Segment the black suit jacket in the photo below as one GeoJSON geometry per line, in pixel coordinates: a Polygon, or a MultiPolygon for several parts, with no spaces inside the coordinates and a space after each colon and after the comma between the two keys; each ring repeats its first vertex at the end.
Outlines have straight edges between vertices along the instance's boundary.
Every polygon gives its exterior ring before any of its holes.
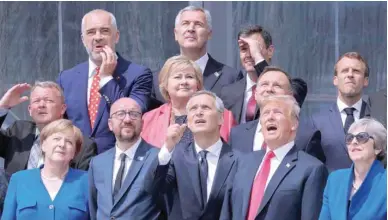
{"type": "MultiPolygon", "coordinates": [[[[318,219],[322,204],[323,192],[326,182],[328,174],[327,170],[323,164],[315,158],[301,151],[294,146],[287,154],[284,158],[272,177],[265,190],[264,196],[260,205],[255,220],[281,220],[285,219],[290,220],[309,220],[318,219]]],[[[226,220],[232,219],[235,220],[246,219],[248,212],[251,191],[255,176],[266,152],[261,150],[252,153],[243,155],[239,157],[236,163],[236,172],[232,184],[229,184],[226,192],[220,220],[226,220]]]]}
{"type": "MultiPolygon", "coordinates": [[[[229,85],[224,86],[221,91],[220,97],[223,101],[225,106],[228,110],[232,111],[234,117],[240,125],[242,118],[242,113],[244,101],[244,96],[246,88],[246,81],[247,81],[246,77],[250,77],[246,74],[244,74],[243,78],[229,85]]],[[[291,82],[291,86],[293,90],[293,94],[295,98],[298,102],[301,107],[303,103],[307,94],[307,85],[302,79],[298,78],[294,78],[291,82]]],[[[264,69],[268,64],[265,60],[255,65],[256,72],[258,76],[262,73],[264,69]]],[[[256,109],[255,119],[259,119],[259,109],[257,106],[256,109]]]]}
{"type": "Polygon", "coordinates": [[[368,104],[370,108],[370,115],[381,123],[386,127],[387,127],[387,94],[386,89],[385,89],[380,90],[380,91],[373,93],[368,96],[368,104]]]}
{"type": "MultiPolygon", "coordinates": [[[[0,131],[0,157],[4,157],[4,167],[9,176],[18,171],[26,169],[31,149],[33,145],[35,138],[36,134],[36,124],[31,121],[18,120],[13,124],[5,131],[0,131]]],[[[74,168],[84,170],[88,170],[91,158],[97,154],[97,147],[95,143],[90,139],[88,137],[84,136],[82,148],[78,155],[74,159],[71,163],[70,166],[74,168]]],[[[4,117],[0,117],[0,127],[4,121],[6,116],[2,116],[4,117]]]]}
{"type": "Polygon", "coordinates": [[[205,220],[212,219],[219,219],[225,192],[225,188],[230,180],[230,174],[233,173],[235,158],[235,156],[231,148],[228,144],[224,143],[223,144],[216,170],[212,188],[208,201],[205,207],[203,207],[200,187],[199,182],[198,161],[193,143],[191,144],[181,145],[177,145],[172,156],[170,163],[164,166],[158,165],[155,172],[155,180],[165,180],[161,182],[154,181],[164,193],[171,193],[174,199],[170,205],[168,213],[169,213],[168,220],[197,220],[201,219],[205,220]]]}
{"type": "MultiPolygon", "coordinates": [[[[349,157],[345,140],[345,134],[340,113],[337,104],[333,103],[328,109],[324,109],[304,119],[300,122],[295,142],[298,145],[306,147],[305,151],[312,155],[319,155],[319,159],[325,164],[330,172],[340,169],[349,168],[353,163],[349,157]],[[312,147],[308,147],[308,141],[313,141],[315,145],[312,147]],[[316,133],[320,133],[320,135],[313,135],[316,133]],[[309,139],[313,138],[313,140],[309,139]]],[[[370,116],[370,109],[366,102],[363,101],[360,113],[360,118],[366,117],[370,116]]]]}
{"type": "MultiPolygon", "coordinates": [[[[228,85],[236,81],[241,73],[237,70],[228,66],[217,61],[208,54],[209,58],[204,71],[203,76],[204,88],[213,92],[220,96],[222,86],[228,85]]],[[[151,109],[156,108],[165,103],[166,101],[162,96],[159,89],[159,82],[158,78],[159,76],[159,72],[155,72],[153,75],[153,87],[151,95],[152,97],[151,105],[151,109]]]]}

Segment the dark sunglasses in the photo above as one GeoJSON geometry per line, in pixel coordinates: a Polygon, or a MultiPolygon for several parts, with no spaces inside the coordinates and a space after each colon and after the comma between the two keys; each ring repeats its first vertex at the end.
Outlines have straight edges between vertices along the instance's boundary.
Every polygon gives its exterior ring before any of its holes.
{"type": "Polygon", "coordinates": [[[350,133],[349,133],[345,136],[345,140],[346,144],[350,145],[354,138],[356,138],[356,139],[359,144],[363,144],[367,142],[370,139],[375,139],[366,132],[361,132],[359,133],[355,135],[354,135],[350,133]]]}

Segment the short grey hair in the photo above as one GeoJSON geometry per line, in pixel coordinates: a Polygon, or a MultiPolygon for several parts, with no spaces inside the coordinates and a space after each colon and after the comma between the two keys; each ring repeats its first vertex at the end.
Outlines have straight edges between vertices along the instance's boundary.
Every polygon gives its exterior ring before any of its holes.
{"type": "Polygon", "coordinates": [[[31,89],[31,93],[38,87],[43,88],[47,88],[59,90],[58,91],[60,95],[60,98],[63,104],[64,102],[65,104],[65,100],[63,91],[61,87],[56,83],[52,81],[36,81],[34,85],[31,89]]]}
{"type": "Polygon", "coordinates": [[[267,97],[264,97],[259,106],[260,108],[260,112],[262,112],[261,110],[263,109],[266,104],[273,102],[281,102],[286,104],[290,110],[291,112],[291,116],[295,117],[299,121],[300,107],[298,103],[295,98],[291,95],[271,95],[267,97]]]}
{"type": "Polygon", "coordinates": [[[115,17],[112,13],[102,9],[95,9],[85,14],[82,19],[81,24],[81,34],[84,30],[84,28],[85,20],[86,16],[92,13],[99,12],[103,12],[108,13],[109,17],[110,15],[111,20],[111,24],[117,31],[118,29],[117,22],[115,17]]]}
{"type": "Polygon", "coordinates": [[[212,30],[212,19],[209,11],[201,7],[194,6],[190,5],[192,6],[188,6],[180,10],[176,17],[175,21],[175,25],[176,27],[179,23],[181,18],[182,13],[188,11],[200,11],[204,13],[206,18],[207,24],[207,25],[209,28],[209,30],[212,30]]]}
{"type": "Polygon", "coordinates": [[[200,95],[207,95],[213,97],[215,100],[215,104],[216,108],[219,113],[223,113],[225,109],[223,101],[214,93],[210,91],[205,90],[201,90],[196,92],[192,95],[187,103],[186,108],[188,112],[188,107],[192,99],[193,98],[200,95]]]}
{"type": "Polygon", "coordinates": [[[363,118],[353,123],[349,128],[348,133],[352,133],[355,130],[362,128],[371,136],[373,137],[374,143],[374,149],[378,150],[382,151],[377,155],[377,159],[385,162],[386,157],[387,145],[387,131],[385,127],[379,122],[376,120],[372,118],[363,118]]]}

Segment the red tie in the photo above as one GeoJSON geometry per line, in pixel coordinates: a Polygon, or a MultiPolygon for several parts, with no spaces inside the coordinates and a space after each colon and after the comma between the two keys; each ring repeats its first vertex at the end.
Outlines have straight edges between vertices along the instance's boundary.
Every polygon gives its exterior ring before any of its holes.
{"type": "Polygon", "coordinates": [[[255,93],[256,91],[256,86],[255,84],[252,88],[252,94],[248,101],[246,111],[246,122],[251,121],[254,119],[256,107],[255,93]]]}
{"type": "Polygon", "coordinates": [[[91,128],[93,128],[95,121],[98,109],[98,106],[100,102],[101,97],[99,93],[99,86],[100,80],[99,71],[99,67],[97,67],[96,70],[96,74],[94,75],[90,91],[90,95],[88,109],[89,116],[90,118],[91,128]]]}
{"type": "Polygon", "coordinates": [[[258,174],[255,179],[252,187],[250,201],[248,209],[248,215],[247,220],[254,220],[257,214],[259,206],[264,195],[266,185],[270,170],[270,160],[275,156],[273,152],[274,151],[269,151],[265,156],[263,160],[261,168],[258,174]]]}

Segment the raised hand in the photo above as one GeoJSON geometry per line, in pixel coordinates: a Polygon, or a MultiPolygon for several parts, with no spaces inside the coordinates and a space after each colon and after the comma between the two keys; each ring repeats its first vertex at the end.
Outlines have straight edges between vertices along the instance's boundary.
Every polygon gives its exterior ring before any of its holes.
{"type": "Polygon", "coordinates": [[[180,124],[173,124],[168,127],[167,134],[165,142],[165,144],[170,153],[173,149],[174,149],[175,145],[179,142],[182,137],[185,130],[187,126],[186,124],[178,125],[180,124]]]}
{"type": "Polygon", "coordinates": [[[117,65],[117,61],[115,52],[108,46],[106,44],[103,48],[103,51],[100,53],[102,58],[102,63],[100,67],[100,71],[99,72],[101,77],[112,76],[117,65]]]}
{"type": "Polygon", "coordinates": [[[261,60],[265,60],[264,59],[262,52],[264,45],[261,45],[259,41],[255,39],[250,38],[246,38],[240,37],[240,40],[239,38],[238,42],[240,48],[245,46],[249,47],[250,54],[256,63],[261,60]]]}
{"type": "Polygon", "coordinates": [[[9,109],[19,104],[28,100],[28,96],[22,96],[22,94],[26,91],[31,89],[31,87],[29,84],[25,83],[21,84],[17,84],[15,85],[7,91],[1,99],[0,102],[0,108],[1,108],[9,109]]]}

